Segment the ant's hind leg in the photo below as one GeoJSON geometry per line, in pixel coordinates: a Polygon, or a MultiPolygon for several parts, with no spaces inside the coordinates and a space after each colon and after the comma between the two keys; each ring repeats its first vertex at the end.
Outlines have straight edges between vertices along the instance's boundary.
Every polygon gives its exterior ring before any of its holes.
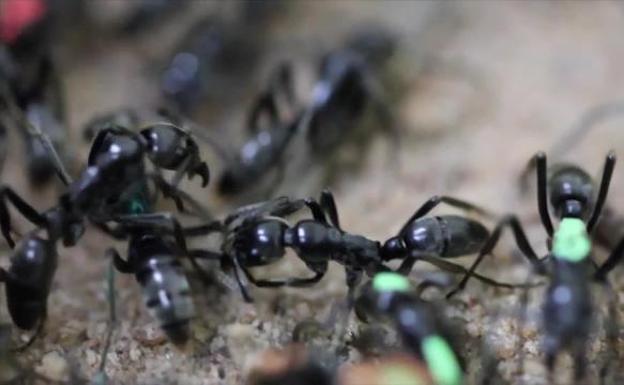
{"type": "Polygon", "coordinates": [[[502,232],[506,227],[510,227],[512,231],[517,245],[524,256],[528,259],[539,274],[543,275],[545,272],[544,265],[540,261],[530,244],[518,219],[513,215],[507,215],[498,224],[484,245],[475,261],[468,271],[457,286],[457,287],[447,294],[447,299],[464,289],[468,281],[474,274],[476,269],[483,260],[485,256],[491,253],[498,242],[502,232]]]}
{"type": "Polygon", "coordinates": [[[444,203],[450,206],[466,211],[471,211],[488,218],[495,218],[499,217],[486,209],[466,201],[448,196],[441,196],[437,195],[432,197],[428,200],[408,219],[400,230],[399,234],[404,233],[406,229],[413,221],[426,215],[439,205],[439,204],[444,203]]]}

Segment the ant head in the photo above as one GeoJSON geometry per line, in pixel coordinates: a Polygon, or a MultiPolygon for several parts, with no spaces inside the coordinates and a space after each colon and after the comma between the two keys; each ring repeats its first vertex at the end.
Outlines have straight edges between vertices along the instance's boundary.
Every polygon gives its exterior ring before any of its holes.
{"type": "Polygon", "coordinates": [[[387,240],[383,245],[381,249],[381,255],[383,260],[386,261],[396,259],[401,259],[405,254],[406,249],[405,245],[403,241],[398,235],[387,240]]]}
{"type": "Polygon", "coordinates": [[[197,153],[197,145],[185,131],[175,125],[167,123],[152,124],[152,126],[141,131],[141,134],[147,142],[147,154],[151,161],[158,167],[171,170],[178,168],[188,156],[197,153]]]}
{"type": "Polygon", "coordinates": [[[560,167],[553,172],[549,179],[550,201],[558,217],[563,218],[568,217],[585,219],[589,216],[594,200],[594,186],[591,177],[584,171],[577,167],[568,165],[560,167]]]}

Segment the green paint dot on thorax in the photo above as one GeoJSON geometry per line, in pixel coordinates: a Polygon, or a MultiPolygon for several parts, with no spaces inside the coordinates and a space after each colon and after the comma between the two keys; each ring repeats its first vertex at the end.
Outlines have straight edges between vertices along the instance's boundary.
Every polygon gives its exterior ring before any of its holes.
{"type": "Polygon", "coordinates": [[[447,342],[441,337],[437,335],[433,335],[424,338],[422,342],[422,348],[423,356],[436,385],[461,385],[463,375],[462,370],[455,354],[447,342]]]}
{"type": "Polygon", "coordinates": [[[384,292],[393,291],[404,292],[409,291],[410,287],[410,283],[408,279],[402,275],[397,273],[387,272],[379,272],[373,279],[373,289],[378,292],[384,292]]]}
{"type": "Polygon", "coordinates": [[[584,222],[580,219],[576,218],[563,218],[560,223],[558,228],[555,233],[553,239],[552,253],[556,258],[572,262],[581,262],[589,256],[591,249],[591,241],[584,222]]]}

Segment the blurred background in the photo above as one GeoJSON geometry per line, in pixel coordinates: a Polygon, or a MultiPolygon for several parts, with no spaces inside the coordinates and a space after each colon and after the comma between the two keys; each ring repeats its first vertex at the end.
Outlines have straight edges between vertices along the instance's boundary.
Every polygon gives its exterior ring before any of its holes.
{"type": "MultiPolygon", "coordinates": [[[[85,164],[90,138],[83,128],[96,117],[122,109],[136,110],[142,122],[154,121],[163,108],[181,119],[196,136],[213,178],[206,190],[196,180],[183,182],[181,186],[218,218],[243,204],[283,194],[295,197],[317,196],[322,188],[330,187],[335,194],[344,230],[382,240],[392,236],[424,201],[435,194],[458,196],[499,213],[516,212],[528,227],[530,240],[540,253],[546,253],[546,236],[539,224],[534,193],[520,193],[519,177],[530,158],[539,150],[549,151],[550,160],[567,160],[582,165],[591,175],[599,175],[607,149],[624,150],[624,138],[618,106],[624,86],[624,5],[619,2],[574,2],[282,1],[72,1],[0,0],[2,43],[9,48],[31,19],[44,24],[33,33],[37,41],[16,49],[17,67],[27,72],[31,52],[45,52],[54,64],[56,94],[48,102],[62,128],[48,132],[59,146],[71,174],[76,176],[85,164]],[[296,103],[306,106],[319,98],[319,72],[326,54],[347,48],[359,37],[370,43],[379,31],[392,40],[379,63],[371,59],[366,71],[380,88],[376,95],[392,114],[392,131],[368,109],[356,123],[354,133],[334,149],[312,154],[305,137],[296,137],[284,154],[281,184],[274,170],[246,186],[241,194],[230,195],[219,193],[219,178],[229,163],[218,151],[234,156],[252,136],[246,126],[249,110],[281,63],[290,62],[296,103]],[[585,114],[598,106],[614,104],[614,112],[596,122],[594,130],[578,142],[565,140],[585,114]]],[[[245,304],[237,291],[193,283],[198,318],[194,321],[192,344],[183,352],[168,344],[144,306],[139,287],[132,276],[117,277],[119,320],[106,368],[114,383],[240,384],[260,351],[287,343],[296,324],[307,319],[326,317],[332,304],[345,296],[344,269],[334,263],[326,277],[316,287],[283,290],[253,289],[255,304],[245,304]]],[[[97,370],[108,315],[104,290],[105,248],[115,245],[124,256],[126,246],[92,229],[75,248],[62,250],[50,300],[45,335],[20,357],[25,366],[51,377],[63,378],[72,367],[89,376],[97,370]]],[[[485,342],[500,358],[497,370],[509,383],[521,383],[515,371],[518,331],[513,312],[502,311],[518,302],[518,293],[492,289],[474,282],[445,309],[466,339],[469,378],[478,378],[480,346],[485,342]]],[[[18,128],[8,126],[2,137],[2,181],[41,211],[54,205],[64,187],[53,178],[34,177],[28,166],[32,153],[18,128]]],[[[526,362],[525,384],[547,384],[540,351],[538,314],[542,289],[532,291],[524,350],[526,362]]],[[[482,271],[503,281],[522,282],[528,269],[506,236],[493,259],[483,264],[482,271]]],[[[291,254],[284,263],[259,270],[262,276],[281,276],[306,272],[303,265],[291,254]]],[[[605,350],[599,322],[588,355],[592,380],[605,350]]],[[[616,167],[608,203],[617,212],[624,187],[621,169],[616,167]]],[[[567,356],[557,369],[558,382],[569,382],[571,361],[567,356]]],[[[355,362],[361,357],[356,348],[347,347],[343,357],[355,362]]],[[[0,266],[8,266],[10,251],[5,244],[0,266]]],[[[196,246],[218,247],[213,239],[197,241],[196,246]]],[[[0,319],[9,320],[4,302],[0,302],[0,319]]],[[[164,201],[159,209],[174,211],[174,205],[164,201]]],[[[18,229],[26,232],[30,225],[18,219],[18,229]]],[[[336,343],[345,335],[328,337],[327,344],[336,343]]],[[[620,271],[615,272],[614,283],[621,289],[620,271]]]]}

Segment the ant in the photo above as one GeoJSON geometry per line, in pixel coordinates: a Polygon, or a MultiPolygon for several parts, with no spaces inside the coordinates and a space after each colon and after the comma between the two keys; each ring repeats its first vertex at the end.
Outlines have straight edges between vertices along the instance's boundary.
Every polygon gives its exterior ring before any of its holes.
{"type": "Polygon", "coordinates": [[[50,46],[51,17],[47,2],[33,1],[26,14],[19,7],[15,1],[8,1],[6,7],[3,11],[7,12],[8,18],[0,22],[7,25],[0,25],[0,30],[7,35],[0,36],[0,111],[4,111],[5,125],[19,128],[24,140],[29,182],[35,187],[42,187],[52,179],[55,169],[40,138],[30,135],[28,125],[23,122],[27,120],[29,124],[38,126],[47,133],[61,153],[67,158],[64,143],[67,135],[63,89],[50,46]],[[11,12],[18,12],[24,20],[25,25],[13,25],[11,21],[11,12]]]}
{"type": "MultiPolygon", "coordinates": [[[[380,271],[390,270],[383,263],[398,258],[405,259],[398,271],[406,275],[417,260],[423,260],[454,273],[466,273],[467,269],[436,257],[431,249],[419,250],[420,247],[439,247],[439,255],[449,257],[478,251],[480,247],[473,251],[474,243],[487,239],[487,230],[467,219],[451,216],[415,221],[442,201],[465,208],[478,209],[468,203],[447,197],[434,197],[422,207],[408,222],[399,236],[392,238],[383,245],[364,236],[348,233],[342,229],[333,195],[329,190],[323,190],[319,199],[290,200],[282,198],[243,208],[227,217],[221,226],[216,225],[214,231],[222,231],[225,237],[220,253],[202,250],[189,251],[198,258],[227,260],[234,268],[235,275],[240,270],[254,286],[273,288],[287,286],[303,287],[312,285],[320,281],[326,273],[330,260],[345,266],[348,295],[348,304],[352,303],[354,290],[361,280],[363,273],[371,276],[380,271]],[[284,256],[286,248],[292,248],[314,274],[308,277],[271,280],[257,280],[248,268],[272,264],[284,256]],[[283,217],[300,210],[305,205],[312,214],[312,219],[304,219],[291,226],[283,217]],[[419,233],[413,232],[413,239],[408,231],[411,225],[435,231],[431,237],[416,237],[419,233]],[[440,224],[448,226],[443,233],[440,224]],[[442,248],[446,243],[450,245],[447,250],[442,248]],[[481,237],[475,241],[475,232],[481,237]]],[[[501,283],[483,276],[476,277],[490,285],[512,288],[517,286],[501,283]]],[[[245,299],[252,300],[239,278],[239,285],[245,299]]]]}
{"type": "MultiPolygon", "coordinates": [[[[11,219],[7,204],[10,203],[38,228],[25,235],[11,257],[11,266],[8,271],[0,268],[0,281],[5,283],[10,314],[17,326],[30,331],[38,324],[37,330],[29,343],[40,333],[46,316],[46,305],[52,279],[56,270],[58,257],[55,243],[62,239],[64,246],[74,246],[84,233],[84,216],[102,230],[116,236],[115,229],[109,227],[107,221],[116,221],[127,226],[144,221],[154,221],[154,214],[140,214],[144,201],[137,198],[137,194],[150,195],[144,183],[148,179],[144,167],[144,156],[149,157],[155,166],[166,169],[175,169],[180,176],[186,174],[191,177],[199,173],[207,184],[208,170],[206,164],[201,161],[190,136],[175,126],[160,124],[142,130],[139,134],[117,127],[99,131],[91,149],[88,166],[79,179],[73,182],[64,170],[63,165],[56,156],[58,172],[67,186],[67,192],[61,196],[59,204],[43,213],[38,212],[9,187],[1,187],[0,192],[0,229],[8,244],[13,248],[15,243],[11,235],[11,219]],[[129,217],[124,217],[127,211],[140,213],[129,217]],[[47,238],[40,237],[38,232],[47,231],[47,238]]],[[[174,196],[177,189],[160,178],[154,178],[160,190],[166,189],[168,196],[174,196]]],[[[54,147],[50,144],[51,155],[55,156],[54,147]]],[[[39,135],[46,136],[39,131],[39,135]]]]}
{"type": "Polygon", "coordinates": [[[394,131],[394,125],[389,108],[383,100],[381,87],[373,75],[373,67],[383,64],[394,53],[395,37],[380,29],[367,29],[350,38],[343,48],[326,54],[322,59],[311,102],[301,109],[295,99],[292,66],[286,63],[280,64],[271,76],[268,89],[259,94],[249,113],[247,126],[254,137],[245,143],[237,157],[229,162],[218,184],[219,193],[226,195],[233,195],[244,191],[273,169],[277,170],[276,179],[270,186],[278,186],[284,174],[286,150],[297,134],[304,138],[313,156],[325,158],[329,152],[334,153],[347,139],[364,115],[368,104],[372,104],[383,128],[394,131]],[[279,110],[278,102],[281,97],[290,111],[287,117],[279,110]],[[269,129],[260,129],[261,119],[268,121],[269,129]]]}
{"type": "Polygon", "coordinates": [[[588,272],[593,264],[597,269],[593,274],[593,280],[602,283],[606,286],[607,275],[622,257],[624,250],[624,242],[620,242],[605,262],[599,268],[591,257],[592,242],[591,235],[597,223],[606,200],[611,178],[616,160],[615,154],[611,152],[607,155],[597,196],[591,177],[584,170],[572,165],[560,165],[553,167],[549,179],[546,156],[542,151],[534,157],[537,168],[537,199],[540,218],[548,236],[548,254],[541,260],[532,248],[518,219],[513,215],[506,215],[498,224],[468,272],[448,297],[463,289],[484,257],[495,247],[503,230],[510,226],[518,247],[529,261],[538,275],[549,277],[550,283],[547,289],[542,315],[545,332],[544,346],[546,366],[551,374],[558,354],[565,349],[571,349],[575,364],[575,378],[580,379],[584,377],[586,364],[584,356],[591,326],[593,305],[591,299],[588,272]],[[558,228],[554,230],[548,207],[548,189],[551,204],[559,220],[558,228]]]}
{"type": "Polygon", "coordinates": [[[271,170],[277,167],[278,173],[273,186],[277,186],[283,177],[284,161],[284,154],[289,144],[297,132],[301,119],[298,112],[299,117],[284,119],[278,108],[278,99],[283,98],[291,112],[297,110],[292,83],[292,67],[286,63],[282,63],[274,71],[269,82],[269,87],[258,96],[249,112],[247,120],[247,128],[254,137],[248,140],[234,159],[230,159],[218,181],[218,190],[220,194],[229,195],[241,193],[256,183],[271,170]],[[261,124],[264,119],[268,122],[268,128],[262,128],[261,124]]]}
{"type": "Polygon", "coordinates": [[[257,287],[267,287],[274,288],[286,286],[303,287],[312,285],[320,281],[326,273],[329,261],[335,261],[345,266],[347,285],[349,289],[348,297],[352,299],[353,291],[365,270],[369,275],[383,268],[379,255],[380,243],[358,235],[348,233],[341,229],[333,195],[328,190],[321,192],[320,203],[314,199],[296,200],[292,201],[282,198],[243,208],[226,218],[221,229],[225,236],[220,253],[203,250],[193,250],[189,252],[197,258],[216,259],[231,264],[245,300],[253,301],[240,279],[238,271],[241,270],[250,282],[257,287]],[[256,279],[249,270],[250,267],[265,266],[275,262],[283,257],[287,247],[292,248],[314,274],[308,277],[267,280],[256,279]],[[281,216],[293,213],[301,209],[304,205],[310,210],[314,219],[303,219],[292,226],[281,216]]]}
{"type": "Polygon", "coordinates": [[[326,54],[322,59],[319,67],[317,84],[315,84],[311,102],[307,109],[304,128],[305,135],[313,154],[324,157],[330,151],[343,144],[363,116],[368,104],[371,104],[380,122],[380,128],[387,130],[394,130],[394,124],[390,109],[384,101],[383,89],[373,74],[373,67],[379,67],[391,57],[395,51],[396,39],[389,32],[379,28],[373,29],[368,28],[349,38],[344,48],[326,54]]]}
{"type": "Polygon", "coordinates": [[[356,313],[361,320],[368,321],[371,317],[387,317],[392,320],[404,345],[411,353],[424,362],[434,383],[438,385],[462,385],[464,376],[463,370],[455,350],[449,340],[448,333],[444,327],[444,323],[433,306],[419,297],[427,287],[440,284],[434,280],[424,280],[417,289],[417,294],[413,295],[411,284],[405,276],[395,272],[380,272],[375,275],[369,285],[366,285],[356,305],[356,313]]]}

